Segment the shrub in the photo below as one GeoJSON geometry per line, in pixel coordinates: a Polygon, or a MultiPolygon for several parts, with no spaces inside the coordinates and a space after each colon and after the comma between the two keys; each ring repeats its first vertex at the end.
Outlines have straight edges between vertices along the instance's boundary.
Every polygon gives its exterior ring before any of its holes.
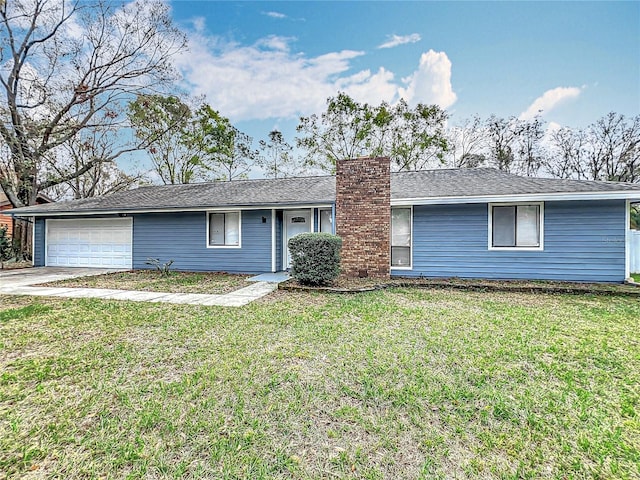
{"type": "Polygon", "coordinates": [[[8,260],[13,257],[13,250],[12,243],[11,239],[8,234],[8,228],[4,225],[0,225],[0,261],[8,260]]]}
{"type": "Polygon", "coordinates": [[[144,263],[148,265],[154,266],[159,273],[164,276],[168,276],[171,274],[170,267],[175,261],[172,259],[165,263],[163,263],[158,259],[149,257],[144,263]]]}
{"type": "Polygon", "coordinates": [[[291,274],[300,284],[316,286],[329,284],[340,274],[340,250],[343,242],[339,236],[326,233],[304,233],[295,236],[289,240],[288,245],[292,261],[291,274]]]}

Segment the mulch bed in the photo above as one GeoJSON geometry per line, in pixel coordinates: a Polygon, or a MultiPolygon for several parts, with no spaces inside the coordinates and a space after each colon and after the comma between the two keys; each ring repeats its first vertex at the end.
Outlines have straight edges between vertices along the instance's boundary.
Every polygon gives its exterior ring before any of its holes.
{"type": "Polygon", "coordinates": [[[279,289],[290,291],[311,291],[335,293],[354,293],[367,292],[390,288],[426,288],[453,289],[474,291],[567,294],[592,294],[618,296],[640,296],[640,284],[636,283],[614,284],[541,281],[495,280],[471,280],[456,278],[430,279],[424,278],[396,278],[388,280],[378,279],[352,279],[340,277],[333,285],[316,287],[301,285],[294,278],[279,284],[279,289]]]}
{"type": "Polygon", "coordinates": [[[21,261],[19,262],[0,262],[0,269],[7,270],[21,269],[26,268],[30,268],[33,266],[31,261],[21,261]]]}

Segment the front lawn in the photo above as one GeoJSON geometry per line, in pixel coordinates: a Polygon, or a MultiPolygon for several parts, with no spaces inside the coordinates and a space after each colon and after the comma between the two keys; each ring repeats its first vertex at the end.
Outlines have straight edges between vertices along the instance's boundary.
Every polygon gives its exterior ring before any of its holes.
{"type": "Polygon", "coordinates": [[[250,276],[215,272],[182,272],[172,271],[167,275],[163,275],[154,270],[136,270],[133,271],[77,278],[49,283],[45,286],[98,288],[178,293],[225,294],[240,288],[250,285],[246,280],[250,276]]]}
{"type": "Polygon", "coordinates": [[[640,303],[637,298],[399,289],[344,296],[280,292],[241,309],[119,302],[94,299],[71,300],[0,296],[0,478],[295,478],[393,479],[412,478],[639,478],[640,469],[640,303]]]}
{"type": "Polygon", "coordinates": [[[640,283],[640,273],[635,273],[630,275],[632,276],[632,277],[635,282],[640,283]]]}

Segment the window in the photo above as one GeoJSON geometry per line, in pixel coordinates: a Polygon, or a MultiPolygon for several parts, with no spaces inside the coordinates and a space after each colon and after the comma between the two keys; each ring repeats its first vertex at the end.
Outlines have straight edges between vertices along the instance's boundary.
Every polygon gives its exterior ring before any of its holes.
{"type": "Polygon", "coordinates": [[[516,205],[490,205],[490,248],[511,248],[542,249],[542,204],[520,204],[516,205]]]}
{"type": "Polygon", "coordinates": [[[320,222],[319,231],[326,233],[333,233],[332,218],[332,209],[320,209],[320,222]]]}
{"type": "Polygon", "coordinates": [[[208,245],[211,247],[240,247],[240,212],[236,211],[237,212],[209,213],[209,232],[208,245]]]}
{"type": "Polygon", "coordinates": [[[391,266],[398,268],[411,268],[411,244],[412,212],[411,208],[392,208],[391,215],[391,266]]]}

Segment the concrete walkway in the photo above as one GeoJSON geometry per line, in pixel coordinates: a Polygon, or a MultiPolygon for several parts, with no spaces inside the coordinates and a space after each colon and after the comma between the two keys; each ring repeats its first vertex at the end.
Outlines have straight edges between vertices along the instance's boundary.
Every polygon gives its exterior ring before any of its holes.
{"type": "Polygon", "coordinates": [[[45,287],[32,285],[73,278],[111,273],[124,270],[102,269],[56,269],[49,267],[40,267],[21,270],[0,271],[0,294],[13,295],[48,296],[70,298],[94,298],[163,303],[239,307],[265,296],[277,289],[277,282],[256,281],[248,286],[224,295],[204,294],[170,293],[141,291],[89,288],[45,287]]]}

